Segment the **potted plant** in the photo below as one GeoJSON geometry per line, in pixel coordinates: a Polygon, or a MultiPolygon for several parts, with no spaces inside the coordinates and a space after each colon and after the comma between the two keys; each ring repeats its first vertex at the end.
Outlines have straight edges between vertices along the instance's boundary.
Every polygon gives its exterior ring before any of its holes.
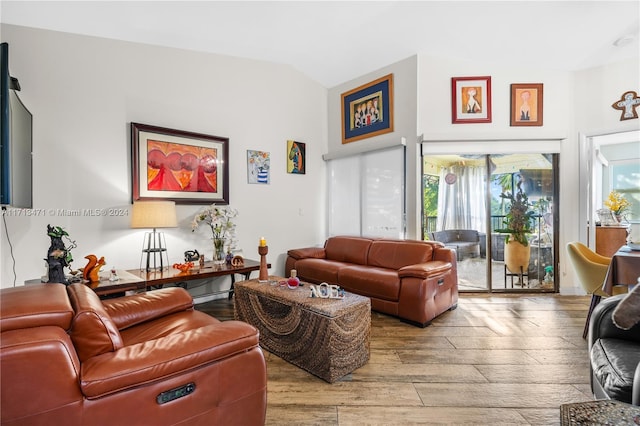
{"type": "Polygon", "coordinates": [[[522,191],[521,182],[517,182],[515,193],[511,192],[501,193],[500,197],[511,201],[503,222],[504,228],[495,231],[508,234],[505,239],[504,257],[506,266],[509,271],[516,274],[522,274],[528,269],[530,254],[530,248],[528,240],[528,236],[531,232],[532,219],[535,214],[526,194],[522,191]]]}
{"type": "Polygon", "coordinates": [[[614,190],[609,193],[607,200],[604,201],[604,205],[611,210],[618,223],[621,223],[623,214],[630,206],[629,201],[620,193],[614,190]]]}

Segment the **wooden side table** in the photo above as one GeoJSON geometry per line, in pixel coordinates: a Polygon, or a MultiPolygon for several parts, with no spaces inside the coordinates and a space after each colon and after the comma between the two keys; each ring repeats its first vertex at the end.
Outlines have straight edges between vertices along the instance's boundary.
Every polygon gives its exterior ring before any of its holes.
{"type": "MultiPolygon", "coordinates": [[[[230,301],[234,292],[235,274],[243,275],[245,280],[249,280],[251,272],[260,270],[260,262],[244,258],[244,266],[221,265],[211,261],[205,263],[202,267],[196,266],[186,273],[171,267],[163,270],[156,270],[148,272],[137,269],[116,271],[119,277],[118,281],[111,281],[104,279],[96,283],[84,282],[90,287],[101,297],[106,297],[116,293],[123,293],[127,291],[143,291],[153,287],[161,287],[165,284],[175,283],[180,284],[188,281],[227,276],[231,276],[231,285],[229,289],[220,291],[212,294],[227,293],[230,301]]],[[[40,279],[25,280],[25,285],[40,283],[40,279]]],[[[270,262],[266,268],[271,268],[270,262]]]]}
{"type": "Polygon", "coordinates": [[[596,243],[595,252],[603,256],[610,257],[623,246],[626,245],[627,233],[627,227],[623,226],[596,226],[596,243]]]}

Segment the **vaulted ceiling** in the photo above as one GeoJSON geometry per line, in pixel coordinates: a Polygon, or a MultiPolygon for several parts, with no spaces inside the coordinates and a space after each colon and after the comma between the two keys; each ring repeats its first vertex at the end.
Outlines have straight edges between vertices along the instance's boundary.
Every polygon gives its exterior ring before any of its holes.
{"type": "MultiPolygon", "coordinates": [[[[10,24],[263,60],[290,65],[327,87],[334,86],[416,54],[493,63],[506,66],[530,66],[538,69],[577,70],[598,66],[639,55],[640,2],[636,0],[611,1],[269,1],[11,1],[1,0],[0,5],[0,22],[10,24]]],[[[481,70],[468,70],[472,74],[481,70]]]]}

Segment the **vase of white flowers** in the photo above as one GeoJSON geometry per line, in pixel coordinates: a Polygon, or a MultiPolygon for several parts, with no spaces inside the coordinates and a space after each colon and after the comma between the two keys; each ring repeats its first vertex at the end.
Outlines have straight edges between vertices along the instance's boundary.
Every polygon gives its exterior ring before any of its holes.
{"type": "Polygon", "coordinates": [[[235,235],[235,224],[233,220],[238,214],[237,210],[227,207],[219,207],[215,205],[211,205],[195,215],[192,225],[192,232],[202,225],[207,225],[211,229],[214,248],[213,253],[213,259],[218,263],[224,263],[226,254],[225,245],[230,249],[234,245],[235,235]]]}

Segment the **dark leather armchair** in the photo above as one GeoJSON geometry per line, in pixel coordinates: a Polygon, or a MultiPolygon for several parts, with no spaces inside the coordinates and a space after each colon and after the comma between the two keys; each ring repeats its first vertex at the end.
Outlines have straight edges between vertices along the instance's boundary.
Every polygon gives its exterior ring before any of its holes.
{"type": "Polygon", "coordinates": [[[43,284],[4,289],[0,293],[0,321],[1,425],[165,425],[264,424],[266,409],[266,368],[263,354],[258,345],[258,332],[254,327],[239,321],[221,322],[204,313],[194,310],[191,295],[181,288],[169,288],[103,301],[86,285],[43,284]]]}
{"type": "Polygon", "coordinates": [[[612,317],[615,308],[626,295],[617,295],[602,300],[594,309],[589,326],[589,348],[591,371],[591,388],[594,395],[597,399],[612,399],[640,406],[640,323],[628,330],[619,329],[613,322],[612,317]]]}
{"type": "Polygon", "coordinates": [[[449,229],[451,230],[445,230],[433,232],[429,232],[429,239],[433,241],[438,241],[443,243],[448,248],[453,248],[457,254],[457,261],[461,261],[470,257],[475,258],[481,256],[480,237],[480,233],[476,230],[449,229]]]}

